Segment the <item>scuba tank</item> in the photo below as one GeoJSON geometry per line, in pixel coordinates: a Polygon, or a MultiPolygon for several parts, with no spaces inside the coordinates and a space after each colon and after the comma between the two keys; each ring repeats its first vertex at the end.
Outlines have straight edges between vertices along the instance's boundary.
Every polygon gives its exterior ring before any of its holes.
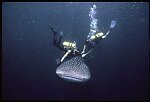
{"type": "Polygon", "coordinates": [[[73,49],[76,48],[76,43],[75,42],[71,43],[71,42],[64,41],[63,44],[63,45],[65,48],[69,48],[73,49]]]}
{"type": "Polygon", "coordinates": [[[100,33],[97,33],[91,36],[90,39],[91,41],[94,40],[98,39],[104,35],[101,31],[100,33]]]}

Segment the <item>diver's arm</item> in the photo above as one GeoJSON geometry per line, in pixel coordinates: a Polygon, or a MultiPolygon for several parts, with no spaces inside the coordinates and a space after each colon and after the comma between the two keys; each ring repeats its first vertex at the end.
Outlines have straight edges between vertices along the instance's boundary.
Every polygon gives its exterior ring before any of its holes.
{"type": "Polygon", "coordinates": [[[102,36],[103,39],[107,37],[106,36],[110,33],[111,29],[109,29],[106,34],[102,36]]]}
{"type": "Polygon", "coordinates": [[[89,47],[91,48],[87,50],[89,51],[85,53],[85,51],[87,47],[88,43],[89,44],[87,40],[83,48],[83,51],[81,52],[81,56],[84,57],[91,52],[94,47],[89,47]]]}
{"type": "Polygon", "coordinates": [[[84,53],[86,48],[86,43],[83,48],[83,51],[80,53],[83,54],[84,53]]]}
{"type": "MultiPolygon", "coordinates": [[[[84,54],[86,50],[87,46],[91,43],[87,40],[86,40],[82,51],[81,54],[84,54]]],[[[88,48],[88,50],[89,50],[89,49],[88,48]]]]}
{"type": "Polygon", "coordinates": [[[63,57],[62,56],[61,63],[71,52],[71,50],[68,50],[63,57]]]}
{"type": "Polygon", "coordinates": [[[90,49],[87,53],[83,54],[82,53],[82,57],[84,57],[92,51],[92,49],[90,49]]]}

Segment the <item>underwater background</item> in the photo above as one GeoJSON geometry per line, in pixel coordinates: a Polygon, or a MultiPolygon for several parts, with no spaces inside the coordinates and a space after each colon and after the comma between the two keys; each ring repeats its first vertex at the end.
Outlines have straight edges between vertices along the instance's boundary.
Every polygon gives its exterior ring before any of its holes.
{"type": "Polygon", "coordinates": [[[148,100],[149,98],[149,26],[149,3],[143,2],[107,2],[109,3],[101,2],[61,2],[57,3],[47,2],[29,2],[3,2],[2,5],[2,82],[2,100],[148,100]],[[76,41],[78,47],[81,52],[85,41],[90,29],[89,11],[93,5],[97,5],[97,12],[96,17],[98,20],[98,27],[100,31],[106,33],[108,30],[112,20],[116,20],[117,24],[112,31],[94,50],[88,57],[89,57],[87,64],[89,66],[91,74],[91,79],[86,82],[80,83],[75,83],[66,81],[57,76],[56,71],[57,66],[56,59],[63,57],[63,52],[56,48],[53,44],[53,34],[47,23],[50,23],[58,33],[62,28],[64,35],[64,41],[76,41]]]}

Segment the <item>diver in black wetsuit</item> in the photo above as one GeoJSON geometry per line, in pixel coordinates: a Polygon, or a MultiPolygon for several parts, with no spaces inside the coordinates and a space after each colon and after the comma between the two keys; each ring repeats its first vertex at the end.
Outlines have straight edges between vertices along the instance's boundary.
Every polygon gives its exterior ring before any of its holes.
{"type": "Polygon", "coordinates": [[[92,35],[88,38],[87,39],[85,42],[83,49],[84,50],[80,53],[84,55],[81,57],[83,57],[90,53],[95,47],[98,43],[102,41],[102,39],[106,38],[106,37],[114,27],[116,25],[116,21],[114,21],[112,20],[110,27],[110,28],[104,36],[103,32],[96,31],[96,33],[92,35]],[[87,47],[88,49],[87,48],[88,52],[89,53],[84,54],[86,50],[87,47]]]}
{"type": "Polygon", "coordinates": [[[59,65],[63,62],[66,57],[68,58],[69,57],[73,57],[78,55],[82,55],[81,54],[77,49],[76,42],[74,41],[73,43],[71,42],[64,41],[62,45],[61,42],[63,37],[63,33],[61,34],[60,35],[59,39],[57,38],[58,34],[51,26],[52,25],[48,24],[51,29],[52,30],[54,34],[53,43],[56,47],[65,52],[64,56],[60,59],[62,60],[57,60],[57,64],[59,65]]]}
{"type": "Polygon", "coordinates": [[[50,25],[51,24],[48,24],[51,29],[53,32],[54,36],[53,40],[53,44],[58,48],[63,51],[68,51],[62,47],[64,46],[61,46],[61,41],[63,37],[63,33],[62,35],[61,33],[59,39],[57,38],[58,34],[50,25]],[[57,40],[58,40],[58,41],[57,42],[57,40]]]}

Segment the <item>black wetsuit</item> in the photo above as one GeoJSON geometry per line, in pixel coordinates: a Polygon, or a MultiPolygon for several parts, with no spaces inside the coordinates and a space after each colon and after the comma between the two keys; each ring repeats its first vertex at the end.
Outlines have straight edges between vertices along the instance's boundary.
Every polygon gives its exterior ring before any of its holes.
{"type": "Polygon", "coordinates": [[[102,38],[98,39],[97,39],[93,41],[86,41],[85,44],[87,46],[88,50],[90,50],[94,49],[96,45],[100,42],[101,42],[102,38]]]}
{"type": "Polygon", "coordinates": [[[62,44],[61,46],[61,41],[63,37],[61,35],[58,40],[58,37],[57,39],[58,33],[49,25],[54,34],[53,42],[54,46],[55,46],[61,50],[66,52],[68,50],[64,48],[62,44]]]}
{"type": "MultiPolygon", "coordinates": [[[[66,48],[64,48],[64,47],[61,43],[61,41],[63,37],[61,35],[58,40],[58,37],[57,39],[58,33],[49,25],[54,34],[53,42],[54,46],[55,46],[66,53],[69,49],[66,48]]],[[[75,54],[72,52],[71,53],[65,58],[69,59],[76,56],[81,56],[81,53],[79,52],[75,52],[75,54]]],[[[71,51],[73,51],[73,50],[70,49],[71,51]]]]}

